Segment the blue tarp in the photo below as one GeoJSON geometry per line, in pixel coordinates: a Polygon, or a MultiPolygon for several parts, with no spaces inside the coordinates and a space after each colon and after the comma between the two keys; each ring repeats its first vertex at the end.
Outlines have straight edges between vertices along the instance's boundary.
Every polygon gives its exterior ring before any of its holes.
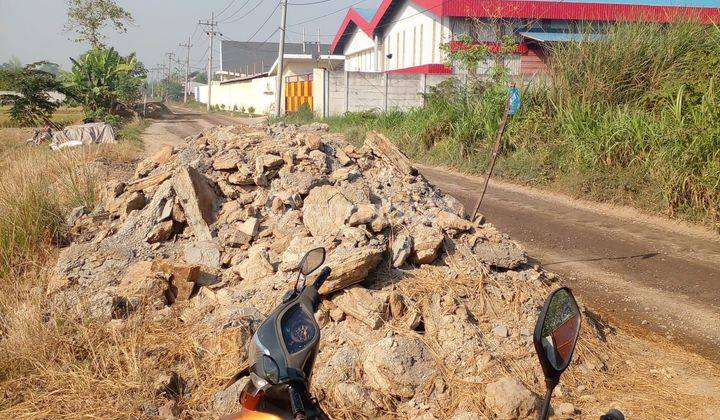
{"type": "Polygon", "coordinates": [[[520,32],[520,35],[529,39],[540,42],[568,42],[591,41],[598,41],[606,36],[602,34],[582,34],[578,33],[554,32],[526,31],[528,32],[520,32]]]}

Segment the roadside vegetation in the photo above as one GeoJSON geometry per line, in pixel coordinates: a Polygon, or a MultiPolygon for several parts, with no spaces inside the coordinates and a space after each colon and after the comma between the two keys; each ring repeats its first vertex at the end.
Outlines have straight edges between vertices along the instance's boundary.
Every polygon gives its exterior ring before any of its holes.
{"type": "MultiPolygon", "coordinates": [[[[720,27],[681,23],[668,26],[646,24],[620,24],[611,28],[607,37],[595,42],[566,43],[553,47],[551,67],[547,82],[521,86],[523,102],[520,112],[509,121],[502,150],[496,169],[496,175],[515,181],[558,190],[580,197],[634,206],[643,210],[706,224],[720,230],[720,27]]],[[[369,130],[382,130],[416,161],[446,166],[473,173],[485,171],[503,107],[505,85],[491,80],[467,87],[458,82],[446,82],[426,96],[426,106],[407,112],[357,113],[325,120],[332,128],[358,140],[369,130]]],[[[307,112],[291,117],[299,121],[313,119],[307,112]]]]}
{"type": "MultiPolygon", "coordinates": [[[[246,107],[227,107],[224,105],[215,105],[211,107],[210,112],[228,116],[231,117],[254,117],[259,115],[254,107],[244,108],[246,107]]],[[[194,110],[203,111],[207,111],[207,105],[193,100],[187,100],[189,101],[186,103],[177,104],[194,110]]]]}
{"type": "Polygon", "coordinates": [[[111,0],[73,0],[68,2],[68,29],[76,32],[78,42],[89,43],[91,48],[75,58],[71,71],[61,72],[56,64],[42,62],[23,66],[16,60],[0,65],[0,90],[20,93],[0,97],[0,168],[4,176],[0,180],[0,355],[0,418],[39,418],[87,414],[96,417],[131,417],[126,401],[137,391],[133,383],[145,370],[132,354],[137,341],[129,337],[118,337],[111,329],[82,318],[74,308],[51,311],[52,300],[45,292],[59,247],[64,243],[67,231],[66,218],[71,209],[81,206],[92,211],[99,197],[99,190],[109,178],[124,177],[131,172],[142,146],[140,135],[147,124],[132,111],[132,106],[140,97],[146,69],[132,55],[124,57],[104,44],[103,28],[109,25],[122,32],[132,18],[111,0]],[[53,151],[46,145],[34,146],[25,143],[48,118],[60,127],[81,122],[85,117],[113,124],[121,142],[53,151]],[[62,104],[50,100],[49,90],[65,94],[69,100],[62,104]]]}

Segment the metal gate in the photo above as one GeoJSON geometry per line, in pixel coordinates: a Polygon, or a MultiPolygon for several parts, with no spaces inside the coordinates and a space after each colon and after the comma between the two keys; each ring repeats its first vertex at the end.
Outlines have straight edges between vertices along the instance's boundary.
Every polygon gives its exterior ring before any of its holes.
{"type": "Polygon", "coordinates": [[[297,112],[302,105],[307,104],[307,106],[312,112],[313,106],[313,74],[304,74],[306,75],[287,76],[285,86],[285,110],[287,113],[292,112],[297,112]]]}

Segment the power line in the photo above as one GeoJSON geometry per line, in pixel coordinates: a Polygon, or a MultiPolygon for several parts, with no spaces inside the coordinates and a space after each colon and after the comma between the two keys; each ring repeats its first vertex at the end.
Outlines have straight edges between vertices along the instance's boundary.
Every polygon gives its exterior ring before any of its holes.
{"type": "Polygon", "coordinates": [[[265,26],[274,15],[280,6],[279,2],[270,14],[263,23],[248,40],[248,42],[252,40],[265,26]]]}
{"type": "Polygon", "coordinates": [[[263,0],[260,0],[257,4],[246,13],[239,17],[233,20],[229,21],[226,20],[221,23],[228,23],[226,24],[234,23],[240,20],[241,20],[250,14],[260,6],[263,2],[263,0]]]}
{"type": "Polygon", "coordinates": [[[216,17],[220,17],[224,12],[228,10],[228,8],[232,6],[236,1],[237,0],[231,0],[226,6],[226,7],[221,10],[216,16],[216,17]]]}
{"type": "Polygon", "coordinates": [[[288,3],[288,5],[299,6],[315,5],[316,4],[326,3],[334,0],[317,0],[317,1],[302,3],[288,3]]]}
{"type": "Polygon", "coordinates": [[[251,0],[246,0],[237,10],[228,16],[223,19],[224,20],[219,21],[219,23],[222,23],[232,18],[245,8],[250,1],[251,0]]]}
{"type": "Polygon", "coordinates": [[[352,7],[365,2],[369,0],[360,0],[348,6],[326,14],[297,23],[288,26],[297,26],[314,21],[348,10],[352,7]]]}

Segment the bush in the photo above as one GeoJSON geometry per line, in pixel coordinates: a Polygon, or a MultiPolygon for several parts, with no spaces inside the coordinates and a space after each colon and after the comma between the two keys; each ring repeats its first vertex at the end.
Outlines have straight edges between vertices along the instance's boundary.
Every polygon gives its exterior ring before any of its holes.
{"type": "Polygon", "coordinates": [[[251,106],[247,108],[248,112],[248,114],[253,115],[255,114],[255,107],[251,106]]]}

